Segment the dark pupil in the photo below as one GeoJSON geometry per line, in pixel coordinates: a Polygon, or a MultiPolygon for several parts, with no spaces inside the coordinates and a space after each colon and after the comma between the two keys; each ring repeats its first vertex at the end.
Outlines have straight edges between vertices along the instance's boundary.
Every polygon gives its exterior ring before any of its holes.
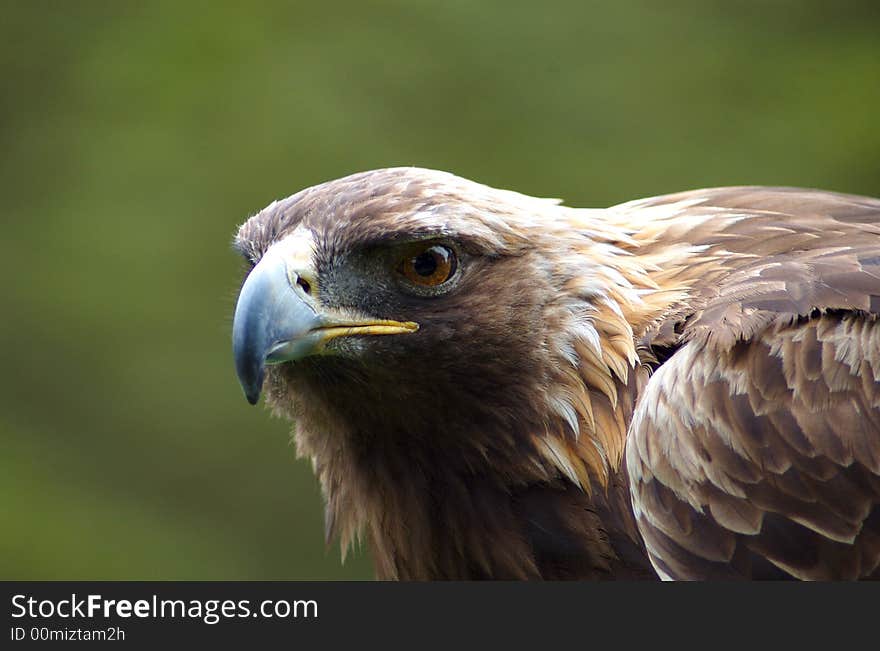
{"type": "Polygon", "coordinates": [[[437,269],[437,265],[438,263],[436,254],[431,251],[421,254],[413,259],[413,268],[417,274],[424,277],[428,277],[434,274],[437,269]]]}

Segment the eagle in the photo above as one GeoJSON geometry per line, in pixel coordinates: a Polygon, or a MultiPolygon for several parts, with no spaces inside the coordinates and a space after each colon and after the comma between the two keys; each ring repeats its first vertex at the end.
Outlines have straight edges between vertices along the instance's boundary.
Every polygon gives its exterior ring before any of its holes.
{"type": "Polygon", "coordinates": [[[469,580],[473,579],[854,580],[880,577],[880,199],[792,187],[719,187],[646,198],[603,209],[579,208],[481,184],[443,171],[406,167],[367,171],[317,185],[272,203],[242,223],[233,244],[248,266],[235,308],[231,338],[235,368],[246,398],[292,421],[297,454],[310,460],[324,497],[326,538],[346,548],[365,542],[381,580],[469,580]]]}

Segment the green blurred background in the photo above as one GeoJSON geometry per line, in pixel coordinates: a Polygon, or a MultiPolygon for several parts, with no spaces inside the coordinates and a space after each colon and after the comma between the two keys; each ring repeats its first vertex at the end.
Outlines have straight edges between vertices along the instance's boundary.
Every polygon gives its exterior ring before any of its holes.
{"type": "Polygon", "coordinates": [[[0,384],[0,574],[3,579],[302,579],[370,578],[370,562],[363,550],[341,565],[338,547],[324,548],[320,494],[307,462],[295,460],[287,424],[245,404],[233,371],[229,331],[241,267],[229,244],[238,224],[268,202],[315,183],[364,169],[411,164],[445,169],[494,185],[590,207],[694,187],[751,183],[801,185],[880,196],[880,2],[542,2],[527,7],[507,2],[344,1],[316,3],[6,2],[0,15],[2,252],[2,372],[0,384]]]}

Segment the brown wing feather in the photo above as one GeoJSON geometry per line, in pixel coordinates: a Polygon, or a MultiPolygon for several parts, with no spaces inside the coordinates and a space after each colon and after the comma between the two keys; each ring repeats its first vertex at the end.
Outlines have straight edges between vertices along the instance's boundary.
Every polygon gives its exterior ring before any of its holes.
{"type": "Polygon", "coordinates": [[[633,421],[626,453],[637,521],[656,568],[665,576],[688,579],[752,575],[751,560],[757,555],[792,576],[805,579],[855,579],[876,575],[880,566],[880,322],[871,316],[829,314],[792,325],[782,321],[752,341],[738,343],[724,352],[691,342],[660,368],[648,384],[633,421]]]}
{"type": "Polygon", "coordinates": [[[744,337],[749,338],[781,314],[808,315],[814,310],[851,310],[880,313],[880,199],[797,188],[737,187],[693,191],[642,200],[615,207],[623,221],[643,211],[655,211],[679,205],[664,236],[641,247],[640,254],[652,255],[668,246],[683,242],[701,249],[703,258],[717,260],[714,265],[701,265],[696,277],[688,279],[691,289],[689,300],[644,336],[647,344],[669,345],[682,341],[681,330],[685,329],[685,339],[706,340],[725,347],[744,337]]]}
{"type": "Polygon", "coordinates": [[[869,198],[784,188],[728,188],[656,198],[623,206],[629,210],[696,199],[684,212],[712,210],[743,215],[721,229],[697,228],[688,242],[730,255],[722,272],[694,284],[690,303],[645,335],[644,345],[681,347],[656,371],[639,401],[627,442],[627,464],[638,523],[656,570],[668,578],[755,578],[854,579],[880,576],[880,321],[880,201],[869,198]]]}

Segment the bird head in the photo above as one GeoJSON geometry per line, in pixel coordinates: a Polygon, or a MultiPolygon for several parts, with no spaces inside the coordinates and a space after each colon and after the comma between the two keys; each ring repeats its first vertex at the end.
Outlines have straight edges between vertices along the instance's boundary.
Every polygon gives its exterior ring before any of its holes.
{"type": "Polygon", "coordinates": [[[535,459],[536,472],[546,472],[546,464],[583,484],[591,467],[600,477],[620,460],[624,434],[618,403],[637,363],[632,326],[641,319],[644,289],[651,284],[627,248],[634,243],[626,231],[593,216],[596,211],[568,209],[557,202],[495,189],[442,172],[415,168],[395,168],[362,173],[315,186],[266,207],[241,225],[234,245],[251,266],[240,292],[233,323],[233,350],[238,376],[248,401],[255,404],[263,391],[270,407],[296,421],[298,430],[311,437],[306,454],[319,456],[322,432],[343,430],[360,445],[377,439],[415,449],[446,450],[461,463],[472,465],[485,458],[535,459]]]}

